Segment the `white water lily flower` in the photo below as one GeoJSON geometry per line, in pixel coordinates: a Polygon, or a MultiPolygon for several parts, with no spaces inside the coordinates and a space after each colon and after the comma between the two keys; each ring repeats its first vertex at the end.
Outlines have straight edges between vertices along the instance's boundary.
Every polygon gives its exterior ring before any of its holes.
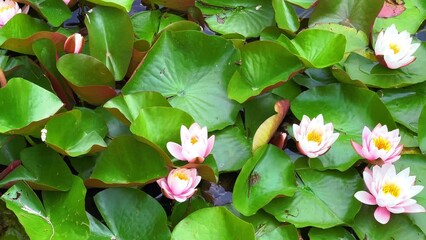
{"type": "Polygon", "coordinates": [[[332,123],[324,124],[323,114],[321,114],[311,120],[305,114],[302,118],[300,125],[294,124],[293,127],[294,136],[297,142],[297,146],[300,152],[310,158],[314,158],[324,154],[328,151],[333,143],[338,139],[339,133],[334,133],[334,128],[332,123]]]}
{"type": "Polygon", "coordinates": [[[381,64],[391,69],[397,69],[405,66],[413,62],[417,58],[414,56],[412,56],[419,47],[421,43],[412,43],[412,38],[409,32],[405,31],[399,33],[394,24],[393,24],[385,30],[380,32],[377,38],[375,46],[375,54],[381,64]]]}
{"type": "Polygon", "coordinates": [[[417,201],[411,198],[422,191],[424,187],[419,185],[414,185],[415,181],[415,176],[409,176],[410,169],[407,168],[397,174],[394,165],[387,163],[381,167],[377,165],[373,167],[372,171],[368,168],[365,169],[363,173],[364,181],[369,192],[365,191],[359,191],[355,194],[355,198],[361,202],[368,205],[378,205],[378,206],[374,213],[374,216],[379,223],[386,224],[390,219],[390,213],[398,214],[403,213],[414,213],[425,212],[425,208],[417,203],[417,201]]]}
{"type": "Polygon", "coordinates": [[[29,7],[29,5],[27,5],[21,9],[18,4],[18,3],[12,0],[0,0],[0,27],[4,26],[9,20],[17,14],[22,13],[28,13],[29,7]]]}

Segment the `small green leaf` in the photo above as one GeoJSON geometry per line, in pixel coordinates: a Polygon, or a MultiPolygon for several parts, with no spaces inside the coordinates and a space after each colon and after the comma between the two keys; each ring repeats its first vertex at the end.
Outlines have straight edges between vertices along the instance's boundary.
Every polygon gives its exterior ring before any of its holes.
{"type": "Polygon", "coordinates": [[[24,1],[28,3],[32,6],[30,7],[33,8],[39,12],[46,18],[49,23],[56,27],[60,26],[63,22],[70,18],[71,18],[71,12],[67,6],[63,1],[51,0],[26,0],[24,1]]]}
{"type": "Polygon", "coordinates": [[[296,32],[299,29],[300,25],[299,19],[295,10],[287,1],[283,0],[272,0],[272,5],[274,9],[275,15],[275,19],[280,29],[287,30],[292,32],[296,32]]]}
{"type": "Polygon", "coordinates": [[[26,142],[24,138],[25,137],[15,135],[9,136],[11,135],[6,135],[0,134],[0,164],[3,165],[8,165],[12,162],[17,159],[19,159],[19,155],[22,149],[23,150],[26,146],[26,142]]]}
{"type": "Polygon", "coordinates": [[[87,0],[97,5],[112,7],[119,9],[123,11],[129,12],[130,11],[132,6],[133,0],[87,0]]]}

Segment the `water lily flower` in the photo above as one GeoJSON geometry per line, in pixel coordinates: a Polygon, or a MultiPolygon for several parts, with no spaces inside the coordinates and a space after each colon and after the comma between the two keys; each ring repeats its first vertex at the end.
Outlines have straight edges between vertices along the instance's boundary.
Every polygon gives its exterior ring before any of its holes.
{"type": "Polygon", "coordinates": [[[212,150],[216,136],[212,135],[209,139],[207,129],[206,127],[201,128],[198,123],[193,123],[189,129],[182,125],[180,133],[182,145],[172,142],[167,142],[167,148],[173,157],[177,159],[187,161],[191,163],[202,163],[212,150]]]}
{"type": "Polygon", "coordinates": [[[29,9],[29,5],[24,6],[22,9],[19,7],[18,3],[12,0],[0,0],[0,27],[4,26],[9,20],[17,14],[22,13],[28,13],[29,9]]]}
{"type": "Polygon", "coordinates": [[[381,167],[377,165],[373,167],[372,171],[368,168],[365,169],[363,173],[364,181],[369,192],[365,191],[359,191],[353,196],[361,202],[368,205],[378,205],[374,213],[374,216],[377,221],[382,224],[386,224],[390,218],[390,213],[398,214],[403,213],[414,213],[425,212],[425,208],[417,203],[417,201],[411,198],[421,192],[424,187],[419,185],[414,185],[415,181],[415,176],[409,176],[410,169],[407,168],[397,174],[395,168],[392,164],[388,163],[381,167]]]}
{"type": "Polygon", "coordinates": [[[193,195],[196,191],[196,187],[199,183],[201,181],[201,177],[197,175],[197,169],[193,168],[189,169],[183,168],[179,168],[170,171],[167,177],[157,180],[158,185],[160,186],[164,195],[165,196],[170,199],[174,199],[179,202],[184,202],[193,195]]]}
{"type": "Polygon", "coordinates": [[[327,152],[330,148],[333,143],[338,139],[339,133],[334,133],[334,128],[332,123],[324,124],[323,114],[321,114],[311,120],[305,114],[302,118],[300,125],[293,124],[293,130],[295,138],[297,142],[297,146],[300,152],[310,158],[314,158],[319,156],[327,152]]]}
{"type": "Polygon", "coordinates": [[[410,37],[410,33],[406,31],[399,33],[394,24],[393,24],[385,30],[380,32],[377,38],[375,46],[375,54],[381,64],[391,69],[397,69],[405,66],[413,62],[417,58],[414,56],[412,56],[419,47],[420,43],[412,43],[412,37],[410,37]]]}
{"type": "Polygon", "coordinates": [[[67,6],[69,4],[70,0],[63,0],[63,1],[67,6]]]}
{"type": "Polygon", "coordinates": [[[75,33],[73,34],[67,38],[64,44],[64,51],[67,53],[80,53],[82,52],[85,41],[83,36],[82,35],[78,33],[75,33]]]}
{"type": "Polygon", "coordinates": [[[396,161],[400,158],[400,154],[403,149],[403,145],[399,143],[401,139],[398,129],[388,132],[388,129],[386,125],[382,126],[383,125],[379,124],[371,132],[368,127],[364,127],[362,134],[362,146],[355,142],[351,140],[351,143],[356,152],[361,156],[369,161],[374,161],[380,158],[382,162],[379,163],[391,163],[396,161]]]}

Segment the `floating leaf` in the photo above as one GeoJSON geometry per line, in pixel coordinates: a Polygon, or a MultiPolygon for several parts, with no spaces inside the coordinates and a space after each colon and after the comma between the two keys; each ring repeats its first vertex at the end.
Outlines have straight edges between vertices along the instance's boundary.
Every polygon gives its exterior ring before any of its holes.
{"type": "Polygon", "coordinates": [[[273,0],[272,5],[274,9],[275,15],[275,19],[279,28],[284,30],[288,30],[292,32],[296,32],[299,29],[300,25],[299,19],[295,10],[287,1],[283,0],[273,0]]]}
{"type": "Polygon", "coordinates": [[[94,198],[96,205],[107,225],[117,239],[139,239],[143,240],[158,239],[170,239],[170,232],[167,226],[167,219],[165,211],[158,202],[147,194],[137,189],[127,188],[110,188],[98,193],[94,198]]]}
{"type": "Polygon", "coordinates": [[[296,182],[294,172],[294,167],[289,157],[280,149],[272,145],[265,145],[255,150],[252,158],[247,161],[239,174],[234,187],[233,198],[233,203],[236,209],[241,213],[247,216],[255,214],[258,210],[266,205],[274,198],[278,196],[292,196],[296,190],[296,182]]]}
{"type": "Polygon", "coordinates": [[[55,114],[63,105],[56,95],[22,78],[12,78],[5,87],[0,89],[0,111],[3,115],[0,119],[0,133],[29,134],[44,124],[48,118],[55,114]]]}
{"type": "Polygon", "coordinates": [[[127,13],[118,9],[110,7],[98,6],[90,10],[90,12],[86,15],[85,22],[89,36],[89,43],[90,55],[96,58],[108,67],[109,70],[113,73],[115,80],[121,80],[125,75],[131,59],[133,46],[133,30],[131,21],[127,13]]]}
{"type": "Polygon", "coordinates": [[[0,164],[3,165],[8,165],[12,162],[17,159],[19,159],[19,155],[22,149],[23,150],[26,146],[26,142],[24,138],[25,137],[15,135],[9,136],[11,135],[6,135],[0,134],[0,164]]]}
{"type": "Polygon", "coordinates": [[[144,0],[142,1],[147,2],[153,4],[153,3],[172,9],[176,10],[185,11],[187,10],[195,4],[195,0],[182,0],[178,1],[168,0],[144,0]]]}
{"type": "Polygon", "coordinates": [[[132,6],[133,0],[88,0],[88,2],[91,2],[97,5],[112,7],[119,9],[123,11],[130,12],[132,6]]]}
{"type": "Polygon", "coordinates": [[[223,207],[213,207],[211,208],[203,208],[191,214],[180,222],[173,230],[171,240],[191,239],[196,240],[231,239],[255,240],[254,230],[252,225],[240,219],[223,207]],[[214,219],[214,221],[204,221],[207,219],[214,219]]]}
{"type": "Polygon", "coordinates": [[[349,232],[344,228],[342,227],[336,227],[327,229],[312,228],[309,232],[309,238],[312,240],[319,240],[332,239],[351,240],[355,240],[356,238],[349,232]]]}
{"type": "Polygon", "coordinates": [[[84,108],[79,108],[59,115],[49,120],[45,127],[47,131],[46,143],[57,151],[66,155],[76,157],[88,153],[92,153],[100,151],[107,146],[103,139],[106,135],[108,130],[104,121],[95,113],[92,110],[84,108]]]}
{"type": "Polygon", "coordinates": [[[71,18],[71,12],[67,6],[63,1],[51,0],[25,0],[25,3],[30,4],[31,8],[32,8],[39,12],[46,18],[49,23],[56,27],[60,26],[63,22],[70,18],[71,18]]]}
{"type": "Polygon", "coordinates": [[[157,91],[169,99],[171,105],[191,114],[195,121],[203,126],[207,126],[210,131],[221,129],[233,123],[239,109],[237,104],[227,98],[226,89],[228,82],[236,68],[237,54],[231,41],[215,36],[208,36],[200,32],[190,31],[180,31],[178,32],[166,32],[161,35],[131,79],[121,91],[126,94],[142,91],[157,91]]]}

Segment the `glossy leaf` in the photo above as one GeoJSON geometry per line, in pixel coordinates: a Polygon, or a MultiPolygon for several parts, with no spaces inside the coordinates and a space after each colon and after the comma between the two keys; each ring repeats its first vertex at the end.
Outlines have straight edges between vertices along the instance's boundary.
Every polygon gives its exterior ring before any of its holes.
{"type": "Polygon", "coordinates": [[[320,23],[340,23],[344,25],[352,26],[359,30],[363,31],[364,33],[369,34],[371,26],[373,25],[374,21],[381,9],[383,4],[383,0],[351,0],[341,1],[337,2],[333,0],[321,0],[317,5],[309,20],[309,25],[312,25],[320,23]]]}
{"type": "Polygon", "coordinates": [[[257,41],[245,45],[240,48],[241,58],[241,64],[231,79],[228,86],[228,96],[233,99],[241,103],[245,101],[250,97],[255,96],[268,89],[283,83],[293,76],[295,73],[303,68],[303,64],[298,59],[298,58],[289,52],[277,43],[264,41],[257,41]]]}
{"type": "Polygon", "coordinates": [[[87,214],[88,216],[90,227],[90,239],[97,240],[110,240],[113,238],[115,238],[114,234],[102,223],[97,219],[92,216],[93,215],[87,214]]]}
{"type": "Polygon", "coordinates": [[[167,0],[145,0],[151,3],[153,3],[172,9],[176,10],[185,11],[187,10],[195,4],[195,0],[183,0],[179,1],[167,0]]]}
{"type": "Polygon", "coordinates": [[[293,223],[297,228],[311,226],[322,228],[329,228],[338,225],[352,223],[355,216],[361,207],[361,203],[353,197],[356,192],[364,188],[364,184],[358,173],[353,169],[344,172],[330,171],[321,172],[310,169],[300,169],[296,171],[302,181],[299,185],[294,197],[289,197],[279,198],[274,200],[264,208],[269,213],[273,214],[279,221],[293,223]]]}
{"type": "Polygon", "coordinates": [[[167,217],[161,205],[154,199],[147,194],[137,189],[127,188],[110,188],[103,191],[94,196],[96,205],[107,225],[117,239],[144,239],[148,240],[153,239],[170,239],[170,233],[167,224],[167,217]]]}
{"type": "Polygon", "coordinates": [[[141,109],[151,107],[157,106],[162,107],[170,107],[170,105],[166,99],[160,94],[156,92],[137,92],[132,94],[122,95],[118,96],[105,103],[103,107],[109,111],[115,116],[123,122],[129,125],[137,118],[139,114],[141,109]]]}
{"type": "Polygon", "coordinates": [[[107,146],[103,139],[106,135],[108,130],[105,122],[90,109],[80,108],[58,115],[50,120],[49,120],[45,127],[47,131],[46,143],[57,151],[65,155],[72,156],[79,156],[90,152],[91,153],[98,152],[107,146]]]}
{"type": "Polygon", "coordinates": [[[413,63],[405,67],[398,69],[388,69],[377,62],[363,57],[357,54],[351,54],[345,63],[345,69],[349,76],[353,80],[358,80],[371,87],[390,88],[402,87],[426,81],[426,75],[424,71],[424,67],[426,63],[426,43],[422,43],[422,44],[413,55],[418,57],[413,63]]]}
{"type": "Polygon", "coordinates": [[[329,239],[350,240],[355,240],[356,238],[344,228],[342,227],[335,227],[333,228],[326,229],[312,228],[309,232],[309,236],[311,240],[325,240],[329,239]]]}
{"type": "Polygon", "coordinates": [[[68,191],[71,187],[72,183],[72,173],[62,158],[55,152],[49,148],[43,145],[36,145],[36,146],[24,149],[20,153],[21,164],[4,178],[0,180],[0,187],[20,180],[25,181],[35,189],[68,191]]]}
{"type": "Polygon", "coordinates": [[[215,141],[212,153],[216,161],[219,172],[230,172],[240,170],[243,166],[246,161],[252,156],[252,149],[249,141],[242,130],[237,127],[229,127],[220,131],[214,132],[215,137],[215,141]]]}
{"type": "Polygon", "coordinates": [[[52,32],[48,24],[41,20],[37,19],[25,14],[18,14],[9,21],[8,20],[7,24],[0,28],[0,44],[3,49],[6,49],[21,53],[33,55],[32,43],[39,39],[46,38],[51,39],[55,46],[59,49],[63,49],[63,44],[67,37],[57,32],[52,32]]]}
{"type": "Polygon", "coordinates": [[[401,124],[406,127],[410,130],[416,132],[418,131],[424,121],[419,120],[420,114],[423,108],[426,104],[426,84],[424,83],[419,84],[404,88],[392,89],[385,89],[380,92],[382,101],[383,101],[390,112],[395,121],[401,124]]]}
{"type": "Polygon", "coordinates": [[[274,9],[275,15],[275,19],[280,29],[287,30],[294,32],[298,30],[300,26],[299,19],[295,10],[294,9],[287,1],[283,0],[273,0],[272,5],[274,9]]]}
{"type": "Polygon", "coordinates": [[[226,2],[214,0],[202,0],[198,6],[200,8],[204,15],[210,15],[205,20],[212,30],[221,34],[236,33],[240,34],[246,37],[257,37],[264,28],[274,25],[274,12],[271,1],[263,0],[256,1],[254,0],[237,0],[230,2],[226,2]]]}
{"type": "Polygon", "coordinates": [[[4,135],[0,134],[0,165],[7,165],[14,161],[15,160],[19,159],[19,155],[21,151],[22,150],[26,147],[26,143],[24,137],[15,135],[9,136],[11,135],[4,135]]]}
{"type": "Polygon", "coordinates": [[[87,0],[97,5],[112,7],[119,9],[123,11],[129,12],[131,9],[133,1],[131,0],[87,0]]]}
{"type": "Polygon", "coordinates": [[[240,219],[223,207],[215,207],[211,208],[207,208],[201,209],[191,214],[180,222],[173,230],[171,240],[189,239],[197,240],[230,239],[238,239],[253,240],[255,239],[254,230],[252,225],[240,219]],[[206,219],[214,219],[214,221],[206,221],[206,219]]]}
{"type": "Polygon", "coordinates": [[[158,31],[160,22],[161,14],[161,12],[157,10],[153,10],[155,11],[143,11],[136,14],[131,17],[131,19],[135,34],[137,39],[141,39],[144,40],[150,44],[153,40],[158,31]]]}
{"type": "Polygon", "coordinates": [[[298,6],[305,9],[311,8],[317,1],[318,3],[318,0],[285,0],[288,2],[298,6]]]}
{"type": "Polygon", "coordinates": [[[32,8],[41,13],[47,20],[50,24],[56,27],[60,26],[62,23],[71,17],[71,12],[64,2],[63,1],[51,0],[25,0],[26,4],[30,4],[31,8],[32,8]]]}
{"type": "Polygon", "coordinates": [[[136,140],[131,136],[122,136],[113,139],[105,150],[100,155],[97,159],[91,176],[86,185],[92,185],[100,181],[104,184],[115,185],[120,185],[139,186],[151,181],[158,179],[167,175],[168,171],[166,167],[166,160],[162,154],[156,149],[145,143],[140,142],[136,140]]]}
{"type": "Polygon", "coordinates": [[[194,121],[191,116],[184,112],[178,109],[167,107],[152,107],[150,108],[141,109],[140,113],[130,127],[131,132],[137,136],[142,137],[157,145],[161,149],[166,152],[168,152],[166,146],[167,142],[171,141],[180,144],[180,131],[182,124],[188,128],[194,121]]]}
{"type": "Polygon", "coordinates": [[[165,32],[159,38],[131,79],[122,90],[126,94],[142,91],[157,91],[169,99],[172,106],[183,110],[191,114],[195,121],[202,125],[207,126],[210,131],[221,129],[233,123],[238,111],[238,106],[235,102],[228,99],[226,92],[226,86],[236,67],[233,62],[237,61],[236,51],[233,47],[232,42],[216,36],[208,36],[200,32],[188,31],[181,31],[177,32],[165,32]]]}
{"type": "Polygon", "coordinates": [[[104,103],[116,95],[114,77],[106,66],[96,58],[82,54],[66,54],[57,61],[57,66],[59,71],[65,78],[76,93],[78,95],[84,100],[94,105],[99,105],[104,103]]]}
{"type": "Polygon", "coordinates": [[[131,59],[133,46],[133,34],[132,24],[127,13],[118,9],[110,7],[98,6],[90,10],[90,12],[86,15],[85,22],[89,36],[89,43],[90,55],[96,58],[106,65],[111,72],[113,73],[115,80],[121,80],[125,75],[131,59]]]}
{"type": "Polygon", "coordinates": [[[15,78],[8,81],[6,87],[0,89],[0,111],[3,115],[0,119],[0,133],[29,134],[44,124],[48,118],[55,114],[63,105],[56,95],[22,78],[15,78]]]}
{"type": "Polygon", "coordinates": [[[233,199],[233,203],[236,209],[241,213],[245,215],[253,215],[261,208],[268,204],[271,200],[277,196],[293,196],[296,190],[296,182],[294,172],[294,167],[289,157],[280,149],[272,145],[264,145],[255,151],[252,158],[247,161],[237,178],[234,188],[233,199]]]}
{"type": "Polygon", "coordinates": [[[312,118],[322,113],[326,122],[332,122],[336,130],[349,134],[360,134],[365,125],[371,129],[379,123],[383,125],[387,125],[389,129],[395,129],[396,126],[389,112],[383,103],[375,93],[369,90],[363,89],[348,85],[336,84],[331,84],[326,86],[313,88],[300,94],[292,103],[291,108],[292,111],[300,120],[304,114],[312,118]],[[345,103],[343,106],[341,103],[345,103]]]}
{"type": "Polygon", "coordinates": [[[173,226],[177,225],[179,222],[193,212],[203,208],[210,207],[210,206],[200,195],[196,195],[192,197],[191,196],[191,200],[180,203],[178,202],[174,205],[172,214],[171,214],[170,218],[173,226]]]}

